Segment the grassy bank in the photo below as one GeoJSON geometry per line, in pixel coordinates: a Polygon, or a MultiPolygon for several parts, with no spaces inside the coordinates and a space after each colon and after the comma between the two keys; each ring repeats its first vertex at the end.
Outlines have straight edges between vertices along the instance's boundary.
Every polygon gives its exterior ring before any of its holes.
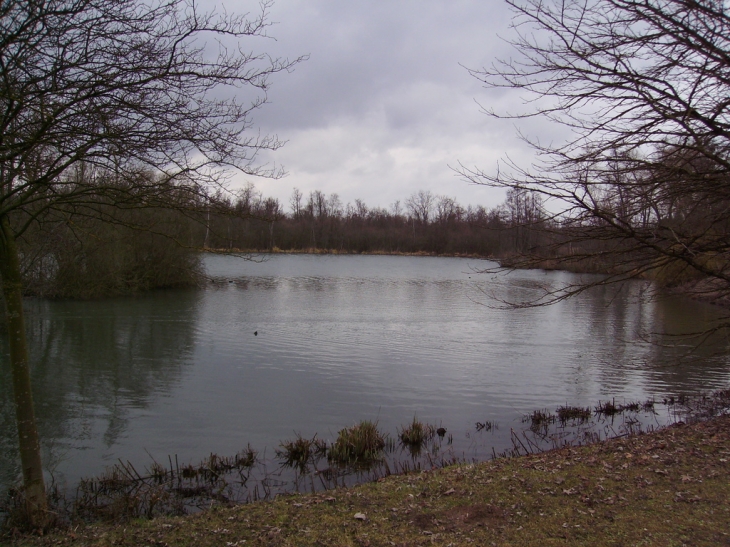
{"type": "Polygon", "coordinates": [[[592,445],[476,464],[464,464],[433,471],[387,477],[379,482],[316,494],[283,496],[273,500],[228,508],[218,507],[193,516],[142,521],[118,525],[91,525],[57,532],[45,537],[8,539],[18,546],[61,545],[96,546],[119,545],[223,545],[227,546],[270,545],[381,546],[404,545],[730,545],[730,416],[691,425],[676,425],[654,433],[618,439],[592,445]]]}

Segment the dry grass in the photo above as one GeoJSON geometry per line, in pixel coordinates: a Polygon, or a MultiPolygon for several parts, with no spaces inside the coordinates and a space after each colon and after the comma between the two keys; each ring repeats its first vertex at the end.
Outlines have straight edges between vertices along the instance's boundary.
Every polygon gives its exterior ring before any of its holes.
{"type": "Polygon", "coordinates": [[[441,470],[388,477],[379,482],[317,494],[282,496],[271,502],[261,502],[229,508],[215,508],[193,516],[139,521],[120,526],[96,525],[56,533],[48,537],[15,539],[17,546],[64,545],[75,546],[144,545],[195,546],[356,546],[360,547],[420,545],[561,545],[611,545],[704,546],[730,545],[730,416],[696,424],[675,426],[654,433],[629,437],[578,448],[569,448],[524,457],[450,467],[441,470]]]}

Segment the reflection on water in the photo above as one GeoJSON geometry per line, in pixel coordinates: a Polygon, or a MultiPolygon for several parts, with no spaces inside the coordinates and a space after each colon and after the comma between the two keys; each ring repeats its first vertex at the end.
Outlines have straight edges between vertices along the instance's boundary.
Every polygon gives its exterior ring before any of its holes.
{"type": "MultiPolygon", "coordinates": [[[[86,467],[97,470],[104,455],[112,453],[130,426],[130,419],[153,406],[155,400],[169,395],[189,357],[193,343],[194,315],[199,295],[193,292],[158,293],[154,298],[133,298],[86,302],[51,302],[34,299],[25,301],[32,363],[32,379],[40,433],[45,448],[44,461],[49,469],[65,468],[69,463],[83,475],[86,467]]],[[[19,472],[15,457],[16,445],[6,336],[4,332],[0,344],[2,352],[2,397],[0,401],[0,468],[3,485],[19,472]]]]}
{"type": "MultiPolygon", "coordinates": [[[[692,350],[692,340],[657,333],[690,333],[719,319],[722,309],[680,299],[647,299],[643,283],[597,288],[555,306],[504,311],[493,308],[487,294],[506,300],[521,300],[576,278],[564,272],[522,271],[504,277],[476,274],[483,261],[424,257],[277,255],[260,264],[214,255],[205,260],[214,282],[201,291],[163,291],[132,298],[85,302],[27,301],[35,393],[46,461],[57,478],[73,482],[121,459],[145,465],[151,455],[162,461],[176,453],[181,461],[197,460],[212,452],[232,456],[248,443],[264,454],[298,433],[333,440],[338,430],[360,419],[378,420],[382,430],[393,432],[414,417],[447,427],[453,435],[455,452],[466,457],[485,457],[507,445],[510,426],[518,427],[524,413],[568,403],[584,407],[611,397],[636,400],[676,392],[694,392],[728,385],[728,339],[719,333],[698,350],[692,350]],[[495,421],[501,428],[487,435],[474,436],[474,422],[495,421]]],[[[0,480],[4,486],[18,473],[5,337],[0,340],[0,480]]]]}

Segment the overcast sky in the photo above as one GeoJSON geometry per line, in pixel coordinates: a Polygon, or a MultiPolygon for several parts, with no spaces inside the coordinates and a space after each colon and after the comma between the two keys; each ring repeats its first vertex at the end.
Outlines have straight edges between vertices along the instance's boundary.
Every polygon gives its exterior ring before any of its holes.
{"type": "MultiPolygon", "coordinates": [[[[292,188],[297,187],[306,195],[313,190],[338,193],[344,204],[360,197],[370,206],[387,207],[421,189],[456,198],[462,204],[494,206],[504,200],[502,191],[466,184],[449,167],[461,163],[488,171],[496,169],[498,159],[507,155],[515,159],[529,157],[511,121],[495,120],[480,112],[480,105],[502,109],[520,99],[511,93],[486,89],[464,69],[487,66],[497,57],[508,57],[513,50],[500,38],[509,36],[510,13],[503,1],[453,0],[374,0],[354,2],[335,0],[277,0],[271,11],[271,20],[277,23],[268,31],[277,41],[259,42],[259,47],[276,55],[292,58],[308,53],[309,59],[290,74],[276,75],[270,94],[270,103],[257,113],[255,123],[266,133],[274,133],[289,143],[266,160],[282,164],[289,174],[281,180],[250,179],[265,195],[280,198],[287,211],[292,188]]],[[[225,0],[228,9],[242,9],[234,0],[225,0]]]]}

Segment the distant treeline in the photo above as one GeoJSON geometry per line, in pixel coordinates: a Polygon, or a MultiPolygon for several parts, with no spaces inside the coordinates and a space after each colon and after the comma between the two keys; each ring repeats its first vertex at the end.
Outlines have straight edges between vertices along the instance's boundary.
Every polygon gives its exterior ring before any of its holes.
{"type": "MultiPolygon", "coordinates": [[[[360,199],[344,205],[338,195],[314,190],[306,195],[294,188],[288,203],[266,196],[250,184],[235,193],[170,194],[169,201],[148,207],[127,209],[99,204],[85,208],[56,208],[52,214],[39,215],[19,240],[26,294],[56,298],[88,298],[133,293],[157,288],[191,286],[203,281],[200,250],[259,252],[417,253],[495,257],[507,266],[552,268],[609,273],[631,271],[643,256],[619,240],[596,237],[600,223],[569,224],[547,212],[538,192],[510,188],[502,205],[488,209],[479,205],[462,205],[450,197],[420,190],[386,208],[370,206],[360,199]]],[[[658,266],[646,275],[665,285],[676,285],[698,277],[692,270],[676,271],[658,266]]]]}
{"type": "Polygon", "coordinates": [[[427,191],[416,192],[402,203],[398,200],[388,208],[371,207],[358,198],[354,203],[343,204],[338,195],[314,191],[305,196],[295,188],[286,207],[276,198],[266,198],[250,184],[234,197],[227,199],[218,197],[215,208],[206,219],[208,229],[199,245],[206,248],[257,251],[283,250],[288,251],[320,250],[353,253],[383,252],[390,253],[414,253],[496,255],[505,245],[503,230],[506,226],[502,208],[488,210],[481,206],[462,206],[453,198],[435,195],[427,191]]]}
{"type": "MultiPolygon", "coordinates": [[[[265,196],[251,184],[234,193],[217,192],[208,195],[170,194],[169,202],[145,208],[124,209],[101,204],[86,208],[56,208],[52,214],[38,215],[19,241],[26,294],[54,298],[90,298],[134,293],[158,288],[192,286],[204,281],[200,250],[263,252],[416,253],[494,257],[507,266],[569,269],[574,271],[613,273],[632,270],[638,255],[636,250],[622,247],[622,242],[593,236],[597,224],[569,225],[545,210],[540,194],[529,190],[509,189],[503,204],[493,208],[460,204],[453,198],[421,190],[387,208],[370,206],[360,199],[344,205],[338,195],[314,191],[305,195],[295,187],[287,204],[265,196]]],[[[694,272],[654,268],[647,276],[665,285],[676,285],[698,278],[694,272]]]]}
{"type": "MultiPolygon", "coordinates": [[[[421,190],[387,208],[369,206],[360,199],[344,205],[338,195],[314,191],[306,195],[295,188],[287,205],[263,194],[250,184],[235,193],[218,192],[207,196],[173,195],[165,206],[125,209],[100,205],[85,209],[62,208],[38,217],[19,241],[26,294],[54,298],[92,298],[133,293],[159,288],[193,286],[204,280],[200,250],[264,252],[418,253],[494,257],[507,266],[569,269],[575,271],[612,273],[633,268],[635,251],[620,248],[621,242],[593,237],[593,225],[567,226],[546,212],[539,194],[527,190],[509,189],[504,203],[493,208],[460,204],[453,198],[421,190]]],[[[677,272],[658,267],[648,276],[664,285],[677,285],[698,277],[689,270],[677,272]]]]}
{"type": "MultiPolygon", "coordinates": [[[[493,208],[459,204],[454,198],[425,191],[415,192],[403,202],[397,201],[386,208],[369,206],[360,199],[344,205],[338,195],[314,191],[305,196],[295,188],[286,207],[279,200],[265,197],[250,184],[233,197],[215,199],[216,209],[207,212],[205,237],[196,244],[204,248],[258,251],[328,251],[354,253],[421,253],[455,255],[473,255],[497,258],[503,265],[518,268],[541,268],[612,274],[618,278],[641,277],[654,280],[660,285],[670,287],[702,281],[704,277],[700,271],[675,261],[664,263],[651,259],[646,249],[620,238],[606,237],[605,220],[573,218],[569,215],[553,214],[544,206],[542,194],[528,189],[509,188],[503,203],[493,208]]],[[[618,210],[628,209],[628,189],[606,185],[603,197],[608,206],[618,210]]],[[[650,214],[643,214],[623,214],[626,223],[646,229],[654,222],[650,214]]],[[[683,212],[684,227],[693,222],[689,213],[683,212]]]]}
{"type": "Polygon", "coordinates": [[[19,240],[26,294],[55,298],[89,298],[138,292],[156,288],[190,286],[202,280],[200,250],[209,249],[251,252],[284,251],[363,253],[417,253],[490,256],[502,256],[536,244],[538,233],[534,226],[520,225],[526,215],[515,207],[525,207],[525,203],[508,199],[501,207],[463,206],[452,198],[419,191],[387,208],[369,206],[360,199],[344,205],[338,195],[314,191],[306,195],[295,188],[287,205],[264,195],[251,184],[232,194],[220,192],[202,198],[186,196],[185,202],[171,202],[167,208],[157,206],[127,210],[101,206],[82,211],[70,208],[39,217],[19,240]]]}

